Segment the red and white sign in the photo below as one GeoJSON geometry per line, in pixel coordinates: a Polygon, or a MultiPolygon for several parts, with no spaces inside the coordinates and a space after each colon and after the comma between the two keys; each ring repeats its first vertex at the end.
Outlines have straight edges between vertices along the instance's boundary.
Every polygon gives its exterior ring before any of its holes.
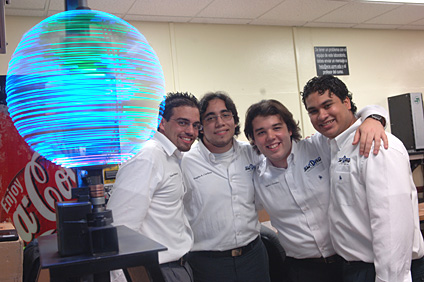
{"type": "Polygon", "coordinates": [[[8,113],[6,105],[0,105],[0,165],[1,169],[0,178],[0,220],[3,221],[7,220],[12,222],[17,230],[21,238],[27,243],[41,235],[54,233],[56,229],[55,202],[60,201],[71,200],[71,188],[76,186],[76,173],[71,169],[63,168],[50,162],[32,150],[18,133],[8,113]]]}

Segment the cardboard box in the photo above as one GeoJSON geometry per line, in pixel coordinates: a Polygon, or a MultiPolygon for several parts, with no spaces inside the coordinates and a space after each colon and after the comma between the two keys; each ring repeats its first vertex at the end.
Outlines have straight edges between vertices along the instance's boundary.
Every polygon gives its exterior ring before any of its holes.
{"type": "MultiPolygon", "coordinates": [[[[4,241],[0,242],[0,281],[5,282],[21,282],[23,274],[23,249],[24,245],[22,240],[20,237],[18,240],[10,241],[4,241]]],[[[6,230],[15,229],[12,223],[5,222],[0,224],[0,230],[6,230]]]]}

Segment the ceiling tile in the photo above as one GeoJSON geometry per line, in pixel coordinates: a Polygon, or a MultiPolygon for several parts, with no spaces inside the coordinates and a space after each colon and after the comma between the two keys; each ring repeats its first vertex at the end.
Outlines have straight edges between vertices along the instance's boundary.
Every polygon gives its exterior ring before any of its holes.
{"type": "Polygon", "coordinates": [[[415,25],[405,25],[400,27],[397,29],[406,30],[424,30],[424,25],[419,25],[421,26],[415,25]]]}
{"type": "Polygon", "coordinates": [[[7,9],[5,13],[8,16],[29,16],[44,17],[46,13],[44,10],[35,10],[17,9],[7,9]]]}
{"type": "MultiPolygon", "coordinates": [[[[264,25],[320,27],[338,27],[396,29],[420,29],[424,24],[424,6],[415,4],[396,4],[368,3],[362,0],[230,0],[112,0],[87,0],[88,6],[93,9],[107,12],[127,20],[140,21],[208,23],[264,25]]],[[[10,0],[11,4],[6,5],[6,15],[25,16],[36,16],[43,17],[53,15],[64,10],[64,0],[10,0]]]]}
{"type": "Polygon", "coordinates": [[[375,18],[365,22],[371,24],[398,24],[402,25],[411,23],[424,18],[424,5],[404,5],[375,18]]]}
{"type": "Polygon", "coordinates": [[[421,20],[415,21],[410,23],[409,25],[420,25],[424,26],[424,19],[419,19],[421,20]]]}
{"type": "Polygon", "coordinates": [[[49,4],[49,8],[47,9],[51,10],[60,11],[64,11],[65,9],[65,1],[63,0],[50,0],[49,4]]]}
{"type": "Polygon", "coordinates": [[[292,21],[311,21],[322,16],[323,14],[328,13],[335,9],[347,4],[346,2],[336,1],[314,0],[305,0],[301,1],[295,0],[287,0],[276,7],[270,11],[261,16],[259,19],[270,20],[277,20],[282,19],[292,21]]]}
{"type": "Polygon", "coordinates": [[[361,23],[383,14],[387,12],[396,8],[400,7],[400,5],[375,3],[351,2],[346,5],[339,8],[315,20],[316,22],[339,23],[361,23]]]}
{"type": "Polygon", "coordinates": [[[187,22],[193,18],[190,17],[182,17],[162,16],[152,16],[132,15],[125,15],[123,19],[129,21],[143,21],[162,22],[187,22]]]}
{"type": "Polygon", "coordinates": [[[336,28],[350,28],[354,25],[350,23],[325,23],[313,22],[309,22],[305,24],[304,27],[319,27],[336,28]]]}
{"type": "Polygon", "coordinates": [[[285,0],[269,0],[265,1],[261,0],[230,0],[232,1],[224,0],[215,0],[196,16],[214,18],[249,18],[253,19],[258,17],[273,8],[285,0]]]}
{"type": "Polygon", "coordinates": [[[204,18],[194,18],[189,22],[194,23],[198,23],[217,24],[247,24],[252,20],[250,19],[232,19],[214,18],[208,18],[202,17],[204,18]]]}
{"type": "Polygon", "coordinates": [[[308,21],[295,20],[291,20],[279,19],[271,20],[259,18],[259,19],[254,20],[249,24],[258,25],[272,25],[291,26],[302,26],[306,24],[307,22],[308,21]]]}
{"type": "Polygon", "coordinates": [[[155,16],[194,16],[207,6],[207,5],[214,0],[138,0],[131,8],[128,13],[133,14],[155,16]]]}
{"type": "Polygon", "coordinates": [[[396,29],[400,27],[400,25],[382,24],[370,24],[362,23],[364,24],[359,24],[354,26],[354,28],[372,29],[396,29]]]}
{"type": "Polygon", "coordinates": [[[119,1],[115,0],[88,0],[88,5],[91,9],[103,11],[109,13],[126,14],[136,1],[136,0],[119,1]]]}
{"type": "MultiPolygon", "coordinates": [[[[135,2],[137,0],[120,0],[118,6],[116,0],[87,0],[87,6],[92,9],[107,12],[113,14],[126,14],[131,7],[135,2]]],[[[58,11],[64,11],[65,9],[64,0],[50,0],[49,10],[58,11]]]]}
{"type": "Polygon", "coordinates": [[[32,1],[26,0],[11,0],[9,4],[5,5],[6,9],[10,8],[11,9],[20,9],[29,10],[33,9],[44,10],[46,9],[47,3],[48,0],[30,0],[32,1]]]}
{"type": "MultiPolygon", "coordinates": [[[[64,12],[65,11],[60,11],[50,10],[47,12],[47,16],[49,17],[58,13],[64,12]]],[[[125,14],[115,13],[109,12],[109,14],[111,14],[120,18],[122,18],[126,15],[125,14]]]]}

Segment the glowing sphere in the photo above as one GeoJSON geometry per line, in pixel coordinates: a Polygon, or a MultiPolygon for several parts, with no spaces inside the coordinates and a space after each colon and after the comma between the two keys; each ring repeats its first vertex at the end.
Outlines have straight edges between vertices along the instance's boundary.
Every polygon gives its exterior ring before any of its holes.
{"type": "Polygon", "coordinates": [[[77,167],[121,163],[135,154],[141,147],[143,142],[151,137],[156,129],[162,112],[161,103],[165,96],[164,78],[161,66],[155,53],[142,34],[127,22],[110,14],[92,10],[75,10],[57,14],[42,21],[25,34],[15,51],[9,64],[6,83],[7,101],[9,112],[18,131],[32,148],[50,161],[66,167],[77,167]]]}

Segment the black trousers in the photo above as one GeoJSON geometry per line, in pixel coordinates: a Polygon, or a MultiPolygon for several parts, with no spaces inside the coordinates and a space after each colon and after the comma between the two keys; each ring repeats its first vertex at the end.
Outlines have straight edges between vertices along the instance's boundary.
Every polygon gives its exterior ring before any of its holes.
{"type": "Polygon", "coordinates": [[[270,282],[267,251],[261,239],[255,241],[255,243],[249,251],[238,256],[222,255],[218,252],[190,252],[187,258],[192,268],[195,282],[215,282],[219,281],[232,282],[270,282]]]}
{"type": "Polygon", "coordinates": [[[337,260],[326,263],[324,260],[314,259],[298,259],[287,257],[284,263],[284,271],[289,282],[312,282],[310,281],[319,282],[342,282],[342,277],[343,259],[337,256],[337,260]]]}

